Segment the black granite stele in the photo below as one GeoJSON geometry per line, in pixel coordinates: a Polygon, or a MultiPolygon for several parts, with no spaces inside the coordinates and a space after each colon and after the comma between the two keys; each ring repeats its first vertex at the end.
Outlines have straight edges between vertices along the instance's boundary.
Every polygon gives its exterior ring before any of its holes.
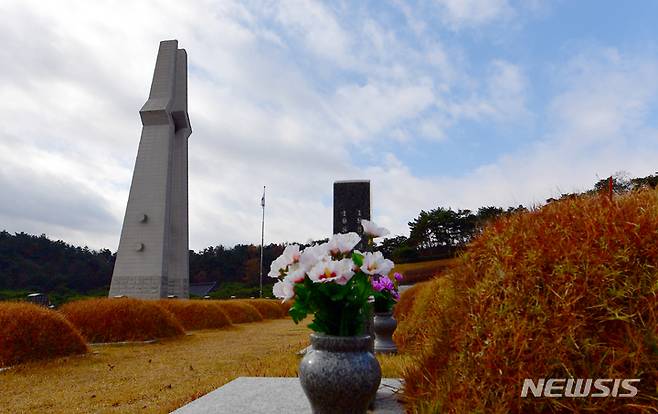
{"type": "MultiPolygon", "coordinates": [[[[335,181],[333,190],[334,196],[333,203],[334,207],[333,216],[333,234],[355,232],[362,235],[363,231],[361,224],[361,219],[370,220],[371,214],[371,205],[370,184],[370,180],[353,180],[349,181],[335,181]]],[[[361,242],[357,247],[360,251],[363,247],[361,242]]]]}

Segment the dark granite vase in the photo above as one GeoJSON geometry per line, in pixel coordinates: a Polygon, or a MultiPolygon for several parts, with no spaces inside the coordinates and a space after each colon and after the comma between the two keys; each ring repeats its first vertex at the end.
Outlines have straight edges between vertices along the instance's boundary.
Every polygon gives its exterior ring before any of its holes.
{"type": "Polygon", "coordinates": [[[317,414],[354,413],[366,413],[369,405],[375,398],[381,379],[381,369],[378,361],[370,350],[371,342],[369,335],[350,337],[332,336],[314,333],[311,337],[312,348],[306,354],[300,363],[299,378],[303,389],[311,405],[313,413],[317,414]]]}
{"type": "Polygon", "coordinates": [[[374,328],[375,334],[374,349],[376,353],[397,353],[397,348],[392,338],[392,336],[397,326],[397,322],[393,316],[392,310],[388,312],[376,312],[374,318],[374,328]]]}

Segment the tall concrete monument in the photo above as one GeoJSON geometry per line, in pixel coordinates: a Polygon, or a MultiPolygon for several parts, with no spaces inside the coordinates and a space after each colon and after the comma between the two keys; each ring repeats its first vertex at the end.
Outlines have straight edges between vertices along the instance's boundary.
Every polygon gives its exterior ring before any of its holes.
{"type": "Polygon", "coordinates": [[[172,295],[183,298],[189,297],[188,173],[188,138],[192,132],[187,109],[187,55],[185,49],[179,49],[177,40],[160,42],[149,98],[139,112],[143,126],[110,289],[109,297],[121,295],[149,299],[163,298],[172,295]]]}

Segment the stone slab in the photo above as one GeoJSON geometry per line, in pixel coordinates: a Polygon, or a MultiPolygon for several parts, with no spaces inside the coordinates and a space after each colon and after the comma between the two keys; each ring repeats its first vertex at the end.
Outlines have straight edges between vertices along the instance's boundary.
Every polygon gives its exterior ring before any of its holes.
{"type": "MultiPolygon", "coordinates": [[[[276,413],[299,414],[311,414],[310,405],[297,378],[257,377],[240,377],[176,410],[171,414],[221,414],[225,413],[238,414],[265,414],[276,413]]],[[[401,392],[401,380],[392,378],[383,378],[374,404],[374,409],[368,413],[387,414],[405,413],[403,407],[396,398],[401,392]]]]}

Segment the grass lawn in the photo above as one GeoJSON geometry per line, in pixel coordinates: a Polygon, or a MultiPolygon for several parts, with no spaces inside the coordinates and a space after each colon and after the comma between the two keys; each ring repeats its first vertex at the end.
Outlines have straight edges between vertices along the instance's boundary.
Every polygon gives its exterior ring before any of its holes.
{"type": "MultiPolygon", "coordinates": [[[[296,377],[300,357],[295,354],[307,345],[310,331],[304,324],[296,325],[288,318],[238,325],[226,330],[213,330],[195,331],[185,337],[160,341],[150,344],[108,345],[92,345],[92,353],[82,356],[61,358],[46,362],[24,364],[0,373],[0,413],[31,413],[120,412],[167,413],[208,392],[240,376],[269,376],[296,377]]],[[[401,369],[407,358],[403,356],[379,357],[384,377],[401,377],[401,369]]]]}

